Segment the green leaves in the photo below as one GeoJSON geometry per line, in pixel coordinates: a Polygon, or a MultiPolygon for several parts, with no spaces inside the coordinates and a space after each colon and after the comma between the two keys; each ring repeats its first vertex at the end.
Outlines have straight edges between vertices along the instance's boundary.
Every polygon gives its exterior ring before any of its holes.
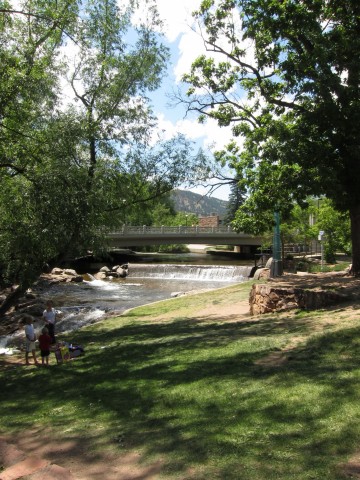
{"type": "Polygon", "coordinates": [[[76,0],[32,0],[16,6],[0,1],[0,80],[2,85],[0,99],[0,285],[19,284],[23,290],[37,277],[45,263],[55,265],[70,253],[80,255],[89,250],[96,252],[105,246],[104,231],[117,227],[132,217],[151,222],[151,207],[157,198],[181,183],[205,177],[208,173],[207,158],[200,152],[193,156],[191,143],[181,136],[148,148],[155,123],[146,94],[159,86],[168,60],[168,52],[161,42],[161,35],[156,32],[160,24],[154,3],[130,1],[126,8],[114,0],[80,2],[76,0]],[[130,19],[136,8],[148,8],[147,20],[134,27],[130,19]]]}
{"type": "MultiPolygon", "coordinates": [[[[200,10],[195,15],[200,25],[207,52],[193,63],[190,74],[183,77],[190,84],[188,109],[199,112],[202,121],[208,117],[215,118],[220,126],[233,125],[233,136],[241,138],[241,147],[236,153],[231,146],[228,153],[216,155],[222,165],[227,164],[236,171],[236,177],[249,196],[240,208],[235,220],[236,229],[260,230],[267,226],[260,218],[276,207],[286,216],[295,200],[300,204],[310,195],[326,195],[338,210],[351,213],[353,224],[352,246],[360,245],[360,226],[356,222],[360,205],[360,191],[356,179],[360,177],[359,139],[359,120],[360,65],[359,54],[360,48],[359,25],[360,7],[358,2],[325,2],[314,0],[303,2],[268,0],[241,0],[202,3],[200,10]]],[[[354,251],[356,271],[360,273],[360,250],[354,251]]]]}

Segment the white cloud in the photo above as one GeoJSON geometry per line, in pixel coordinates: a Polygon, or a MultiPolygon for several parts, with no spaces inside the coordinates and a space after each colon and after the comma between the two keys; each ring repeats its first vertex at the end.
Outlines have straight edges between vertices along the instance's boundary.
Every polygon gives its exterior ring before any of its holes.
{"type": "Polygon", "coordinates": [[[179,43],[179,57],[178,61],[174,67],[174,72],[177,84],[179,83],[183,74],[190,72],[191,65],[196,58],[205,52],[204,42],[198,32],[192,31],[182,34],[181,39],[179,43]]]}
{"type": "MultiPolygon", "coordinates": [[[[164,21],[165,25],[164,33],[167,40],[171,45],[176,47],[173,57],[174,64],[172,66],[175,81],[181,88],[181,79],[184,73],[190,72],[191,65],[198,56],[206,53],[203,40],[191,14],[195,10],[200,6],[201,0],[157,0],[157,5],[160,16],[164,21]]],[[[231,127],[219,127],[215,120],[209,119],[203,124],[199,124],[197,120],[189,118],[176,118],[173,111],[168,111],[164,108],[157,112],[158,119],[158,128],[153,140],[156,141],[169,139],[178,133],[182,133],[188,138],[196,142],[198,146],[211,151],[220,150],[232,139],[231,127]]],[[[224,186],[214,192],[213,196],[227,200],[229,192],[229,186],[224,186]]],[[[253,56],[253,46],[248,42],[245,47],[246,52],[245,60],[251,63],[253,56]]],[[[200,186],[191,190],[203,195],[209,192],[209,187],[200,186]]],[[[224,61],[221,56],[207,52],[207,56],[211,54],[216,61],[224,61]]],[[[175,109],[181,117],[185,114],[185,110],[179,107],[175,109]]],[[[170,91],[174,86],[164,85],[165,90],[170,91]]],[[[240,30],[240,18],[237,18],[237,25],[240,30]]],[[[242,139],[238,137],[237,142],[242,144],[242,139]]]]}
{"type": "MultiPolygon", "coordinates": [[[[205,51],[204,41],[200,34],[200,30],[191,14],[200,7],[201,0],[180,0],[176,1],[162,0],[157,0],[157,4],[160,15],[165,23],[165,28],[164,32],[167,39],[172,44],[180,37],[178,48],[178,58],[174,67],[174,72],[177,84],[179,83],[183,74],[189,72],[192,62],[200,55],[206,53],[206,55],[213,58],[217,61],[223,61],[224,59],[221,55],[214,53],[205,51]]],[[[254,56],[254,51],[253,44],[249,41],[244,42],[245,53],[244,62],[251,63],[254,56]]],[[[236,29],[241,30],[241,20],[239,14],[234,14],[233,19],[236,29]]],[[[226,50],[228,46],[228,42],[226,38],[218,38],[218,43],[226,50]]]]}
{"type": "Polygon", "coordinates": [[[192,12],[198,8],[202,0],[157,0],[157,6],[160,16],[164,21],[164,32],[167,39],[170,43],[174,42],[180,34],[188,33],[192,24],[193,24],[192,12]]]}
{"type": "Polygon", "coordinates": [[[197,120],[184,119],[180,119],[174,122],[166,118],[164,113],[158,113],[158,126],[157,131],[155,134],[154,142],[160,139],[165,140],[170,139],[178,133],[184,134],[188,138],[202,145],[206,149],[213,151],[222,148],[229,142],[232,137],[231,129],[224,127],[220,128],[215,120],[209,119],[206,123],[202,124],[198,123],[197,120]]]}
{"type": "Polygon", "coordinates": [[[160,16],[164,21],[164,30],[165,36],[169,43],[174,43],[180,37],[179,43],[178,58],[174,67],[174,73],[176,78],[176,82],[179,83],[183,74],[189,71],[192,62],[197,56],[204,52],[204,44],[199,34],[194,29],[195,22],[192,13],[200,6],[201,0],[180,0],[176,1],[162,0],[157,0],[157,5],[160,16]]]}

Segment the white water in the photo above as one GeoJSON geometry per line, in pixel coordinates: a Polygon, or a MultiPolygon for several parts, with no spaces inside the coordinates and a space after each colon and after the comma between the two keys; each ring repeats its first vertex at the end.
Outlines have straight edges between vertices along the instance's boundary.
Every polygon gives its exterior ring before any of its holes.
{"type": "MultiPolygon", "coordinates": [[[[188,292],[193,290],[214,289],[235,283],[246,281],[252,268],[237,266],[144,264],[129,265],[129,277],[122,279],[108,278],[104,280],[98,280],[90,275],[90,281],[54,285],[41,295],[46,299],[51,299],[56,309],[59,313],[56,328],[58,338],[65,332],[77,330],[82,327],[99,321],[107,314],[119,314],[130,308],[169,298],[180,292],[188,292]]],[[[21,331],[11,337],[0,337],[0,348],[5,348],[9,343],[19,343],[19,338],[23,339],[23,332],[21,331]]],[[[43,322],[39,319],[35,324],[35,328],[39,332],[43,326],[43,322]]]]}
{"type": "Polygon", "coordinates": [[[151,278],[174,279],[180,279],[200,281],[228,282],[235,281],[240,282],[245,280],[249,275],[252,267],[244,266],[236,266],[222,265],[218,266],[210,265],[187,265],[165,264],[134,264],[129,266],[132,278],[143,277],[151,278]]]}

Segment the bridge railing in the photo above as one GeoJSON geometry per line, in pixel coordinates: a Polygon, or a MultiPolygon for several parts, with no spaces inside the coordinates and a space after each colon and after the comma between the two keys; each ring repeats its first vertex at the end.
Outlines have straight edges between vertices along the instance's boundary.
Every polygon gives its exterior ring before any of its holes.
{"type": "Polygon", "coordinates": [[[224,233],[236,235],[236,232],[229,226],[208,227],[192,226],[160,226],[156,227],[152,226],[132,226],[124,225],[122,228],[116,231],[109,232],[110,235],[135,235],[168,234],[201,234],[208,233],[213,234],[215,233],[224,234],[224,233]]]}

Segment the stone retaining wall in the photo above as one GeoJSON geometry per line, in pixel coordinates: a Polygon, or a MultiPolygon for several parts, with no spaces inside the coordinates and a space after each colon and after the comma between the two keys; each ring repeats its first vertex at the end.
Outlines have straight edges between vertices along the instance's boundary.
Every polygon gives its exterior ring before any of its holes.
{"type": "Polygon", "coordinates": [[[254,284],[251,289],[249,301],[250,305],[250,314],[253,315],[293,309],[304,309],[311,310],[318,309],[344,301],[348,300],[348,296],[332,291],[317,289],[308,290],[302,288],[282,287],[265,284],[254,284]]]}

